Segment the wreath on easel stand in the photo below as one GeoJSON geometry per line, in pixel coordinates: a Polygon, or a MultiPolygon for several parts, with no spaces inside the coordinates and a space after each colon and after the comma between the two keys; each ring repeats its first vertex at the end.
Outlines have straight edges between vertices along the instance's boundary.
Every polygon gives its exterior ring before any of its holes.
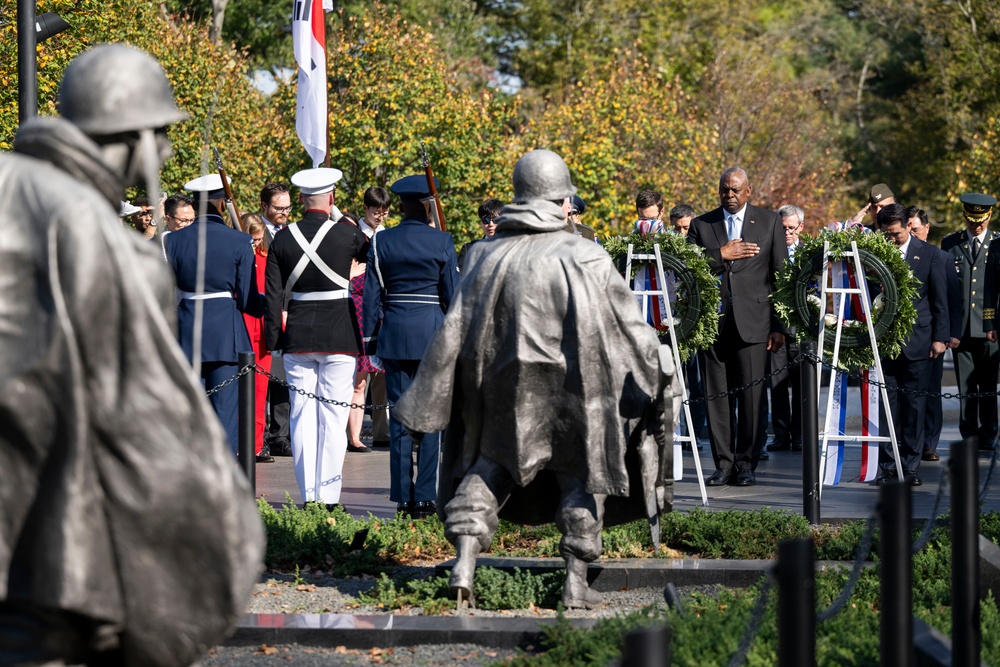
{"type": "MultiPolygon", "coordinates": [[[[627,262],[628,246],[633,245],[633,254],[653,254],[655,245],[659,244],[664,273],[673,272],[675,284],[675,300],[670,302],[681,361],[685,361],[697,351],[706,349],[715,341],[718,331],[718,312],[721,299],[716,277],[712,274],[708,263],[699,247],[688,243],[685,236],[671,232],[648,234],[634,232],[626,236],[609,237],[602,244],[627,282],[631,285],[637,271],[647,263],[633,261],[630,276],[624,275],[627,262]]],[[[657,335],[669,342],[669,329],[657,327],[657,335]]]]}
{"type": "MultiPolygon", "coordinates": [[[[816,238],[804,238],[794,256],[794,263],[787,264],[777,276],[773,300],[777,314],[785,324],[796,329],[796,340],[817,339],[819,330],[820,282],[823,278],[823,255],[825,242],[829,242],[829,261],[841,261],[853,242],[857,243],[864,273],[871,293],[879,292],[872,302],[873,327],[880,354],[889,358],[897,356],[913,330],[917,315],[913,302],[917,295],[917,280],[895,244],[881,234],[873,233],[862,227],[843,229],[844,225],[833,223],[834,228],[822,231],[816,238]]],[[[838,366],[845,369],[868,368],[874,364],[874,354],[867,324],[860,320],[845,320],[840,343],[838,366]]],[[[836,332],[837,316],[829,306],[826,311],[823,341],[821,355],[825,361],[831,361],[836,332]]],[[[853,275],[854,268],[851,263],[849,271],[853,275]]]]}

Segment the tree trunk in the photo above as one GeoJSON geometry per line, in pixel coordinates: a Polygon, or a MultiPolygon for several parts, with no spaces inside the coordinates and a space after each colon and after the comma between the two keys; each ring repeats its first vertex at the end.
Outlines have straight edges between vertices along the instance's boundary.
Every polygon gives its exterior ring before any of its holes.
{"type": "Polygon", "coordinates": [[[217,44],[220,42],[226,7],[229,0],[212,0],[212,9],[213,15],[210,33],[210,39],[213,44],[217,44]]]}

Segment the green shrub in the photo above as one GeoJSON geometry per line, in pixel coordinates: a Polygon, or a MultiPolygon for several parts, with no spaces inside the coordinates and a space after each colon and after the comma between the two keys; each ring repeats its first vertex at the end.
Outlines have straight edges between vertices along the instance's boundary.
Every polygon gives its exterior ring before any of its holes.
{"type": "Polygon", "coordinates": [[[689,513],[671,512],[661,518],[662,540],[666,545],[684,552],[709,558],[760,559],[775,558],[777,543],[791,538],[809,535],[809,526],[806,518],[783,511],[774,511],[766,508],[753,512],[730,510],[717,512],[696,508],[689,513]]]}

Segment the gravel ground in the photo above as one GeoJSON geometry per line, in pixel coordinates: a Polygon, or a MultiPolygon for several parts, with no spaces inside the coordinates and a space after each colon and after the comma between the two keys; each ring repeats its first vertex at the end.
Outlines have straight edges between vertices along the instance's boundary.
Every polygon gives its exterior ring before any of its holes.
{"type": "MultiPolygon", "coordinates": [[[[517,656],[523,652],[466,644],[429,645],[361,650],[347,649],[343,647],[320,647],[289,644],[273,646],[241,647],[217,647],[202,663],[205,667],[245,665],[255,667],[298,665],[305,667],[319,666],[378,665],[391,664],[435,667],[452,666],[475,667],[493,665],[517,656]]],[[[308,583],[297,582],[294,575],[268,572],[256,587],[248,611],[252,613],[327,613],[420,615],[421,608],[388,610],[358,605],[354,597],[375,585],[375,577],[334,578],[320,572],[304,573],[300,576],[308,583]]],[[[650,605],[663,604],[663,590],[659,588],[643,588],[623,591],[604,592],[604,605],[594,610],[568,610],[565,615],[571,618],[600,618],[626,614],[650,605]]],[[[475,610],[449,611],[444,614],[483,617],[503,617],[528,616],[535,618],[555,618],[556,610],[535,608],[530,610],[502,611],[475,610]]],[[[433,567],[408,568],[414,573],[432,577],[433,567]]],[[[696,588],[685,588],[680,591],[683,596],[691,593],[696,588]]],[[[700,587],[708,593],[716,587],[700,587]]]]}

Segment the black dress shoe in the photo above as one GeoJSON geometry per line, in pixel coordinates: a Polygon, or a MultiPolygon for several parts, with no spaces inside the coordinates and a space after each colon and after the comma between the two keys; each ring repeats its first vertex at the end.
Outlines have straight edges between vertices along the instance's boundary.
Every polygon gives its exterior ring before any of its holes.
{"type": "Polygon", "coordinates": [[[770,451],[791,451],[791,445],[789,440],[781,437],[774,437],[766,448],[770,451]]]}
{"type": "Polygon", "coordinates": [[[940,460],[940,456],[936,451],[932,450],[925,450],[921,456],[921,461],[935,462],[940,460]]]}
{"type": "Polygon", "coordinates": [[[334,503],[332,504],[326,504],[325,507],[328,512],[333,512],[336,508],[340,508],[342,507],[340,503],[334,503]]]}
{"type": "Polygon", "coordinates": [[[904,480],[912,486],[916,487],[922,485],[922,481],[918,475],[916,471],[904,471],[904,480]]]}
{"type": "Polygon", "coordinates": [[[270,454],[273,456],[293,456],[289,440],[271,440],[266,445],[269,449],[270,454]]]}
{"type": "Polygon", "coordinates": [[[271,463],[275,462],[275,458],[268,453],[266,449],[259,454],[255,455],[255,463],[271,463]]]}
{"type": "Polygon", "coordinates": [[[412,514],[414,504],[409,502],[403,503],[397,503],[396,512],[401,513],[408,515],[412,514]]]}
{"type": "Polygon", "coordinates": [[[898,477],[896,469],[894,467],[883,470],[876,479],[876,485],[881,486],[898,481],[898,477]]]}
{"type": "Polygon", "coordinates": [[[747,486],[752,486],[756,484],[755,474],[749,470],[739,470],[732,484],[734,486],[738,486],[742,487],[747,486]]]}
{"type": "Polygon", "coordinates": [[[719,469],[705,481],[706,486],[722,486],[728,483],[732,475],[732,469],[719,469]]]}
{"type": "Polygon", "coordinates": [[[791,443],[791,450],[794,451],[802,451],[803,447],[802,442],[798,441],[799,442],[795,442],[791,443]]]}
{"type": "Polygon", "coordinates": [[[357,447],[348,444],[347,450],[348,452],[357,453],[369,453],[373,450],[371,448],[363,444],[357,447]]]}
{"type": "Polygon", "coordinates": [[[373,448],[389,448],[390,444],[390,440],[373,440],[372,445],[373,448]]]}
{"type": "Polygon", "coordinates": [[[417,501],[414,505],[411,513],[414,519],[423,519],[436,514],[436,507],[434,501],[417,501]]]}

